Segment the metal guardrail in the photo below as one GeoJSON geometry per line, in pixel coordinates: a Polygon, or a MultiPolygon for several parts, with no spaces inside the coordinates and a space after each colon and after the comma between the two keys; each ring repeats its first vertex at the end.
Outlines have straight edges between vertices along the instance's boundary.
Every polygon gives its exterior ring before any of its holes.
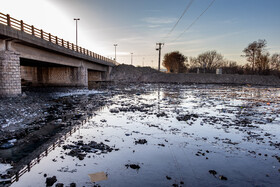
{"type": "Polygon", "coordinates": [[[36,28],[32,25],[27,24],[22,21],[23,20],[18,20],[14,18],[10,17],[10,15],[8,14],[4,14],[0,12],[0,24],[2,24],[15,29],[42,39],[46,41],[48,41],[52,43],[66,48],[85,55],[101,60],[115,64],[117,64],[117,62],[111,59],[105,57],[93,52],[69,42],[70,41],[65,41],[65,40],[46,32],[41,29],[36,28]]]}
{"type": "Polygon", "coordinates": [[[35,165],[39,163],[42,158],[48,156],[49,153],[53,150],[55,150],[55,148],[60,146],[63,139],[64,140],[65,140],[74,133],[82,126],[86,123],[91,119],[94,117],[92,116],[90,116],[86,119],[82,120],[82,122],[78,125],[77,125],[68,132],[63,136],[59,138],[51,145],[44,151],[40,154],[34,159],[32,160],[26,165],[21,169],[14,175],[10,178],[10,184],[11,184],[18,181],[20,177],[26,173],[26,172],[30,172],[31,168],[35,166],[35,165]]]}

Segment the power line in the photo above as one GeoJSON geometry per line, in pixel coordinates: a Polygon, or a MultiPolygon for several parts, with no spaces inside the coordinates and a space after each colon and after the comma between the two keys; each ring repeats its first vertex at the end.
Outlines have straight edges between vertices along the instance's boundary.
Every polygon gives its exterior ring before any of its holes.
{"type": "Polygon", "coordinates": [[[187,31],[195,24],[206,11],[212,6],[215,1],[216,0],[213,0],[209,5],[196,19],[182,32],[176,39],[171,42],[173,42],[177,40],[187,31]]]}
{"type": "Polygon", "coordinates": [[[166,38],[171,34],[178,24],[179,22],[185,14],[190,7],[194,1],[195,0],[191,0],[188,4],[184,11],[175,24],[166,36],[165,38],[166,38]]]}

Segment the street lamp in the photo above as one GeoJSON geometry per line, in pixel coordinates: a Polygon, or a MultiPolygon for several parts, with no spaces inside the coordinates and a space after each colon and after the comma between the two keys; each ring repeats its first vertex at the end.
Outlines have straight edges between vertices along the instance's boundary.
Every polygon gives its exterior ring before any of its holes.
{"type": "Polygon", "coordinates": [[[131,66],[133,62],[133,53],[129,53],[131,54],[131,66]]]}
{"type": "Polygon", "coordinates": [[[76,22],[76,46],[78,46],[78,20],[80,20],[80,18],[74,18],[74,19],[76,22]]]}
{"type": "Polygon", "coordinates": [[[116,48],[118,45],[119,44],[114,44],[115,48],[115,59],[114,59],[116,62],[116,48]]]}

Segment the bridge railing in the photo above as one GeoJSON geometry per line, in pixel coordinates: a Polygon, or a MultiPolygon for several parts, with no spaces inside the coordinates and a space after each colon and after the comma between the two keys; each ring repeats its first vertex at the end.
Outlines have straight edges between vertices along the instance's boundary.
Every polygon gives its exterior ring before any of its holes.
{"type": "Polygon", "coordinates": [[[18,20],[14,18],[10,17],[10,15],[8,14],[4,14],[0,12],[0,24],[2,24],[34,36],[50,42],[63,47],[77,52],[94,58],[108,62],[112,63],[117,64],[117,62],[113,60],[93,52],[69,42],[70,41],[66,41],[63,39],[46,32],[41,29],[36,28],[32,25],[27,24],[22,21],[23,20],[18,20]]]}

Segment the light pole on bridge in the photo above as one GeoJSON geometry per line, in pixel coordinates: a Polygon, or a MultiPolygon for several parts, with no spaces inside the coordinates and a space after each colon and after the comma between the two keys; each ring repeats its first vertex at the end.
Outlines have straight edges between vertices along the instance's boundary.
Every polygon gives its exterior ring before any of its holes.
{"type": "Polygon", "coordinates": [[[116,62],[116,48],[118,45],[119,44],[114,44],[115,48],[115,59],[114,59],[116,62]]]}
{"type": "Polygon", "coordinates": [[[80,18],[74,18],[74,19],[76,22],[76,46],[78,46],[78,20],[79,22],[80,18]]]}
{"type": "Polygon", "coordinates": [[[129,53],[131,54],[131,66],[133,63],[133,53],[129,53]]]}

